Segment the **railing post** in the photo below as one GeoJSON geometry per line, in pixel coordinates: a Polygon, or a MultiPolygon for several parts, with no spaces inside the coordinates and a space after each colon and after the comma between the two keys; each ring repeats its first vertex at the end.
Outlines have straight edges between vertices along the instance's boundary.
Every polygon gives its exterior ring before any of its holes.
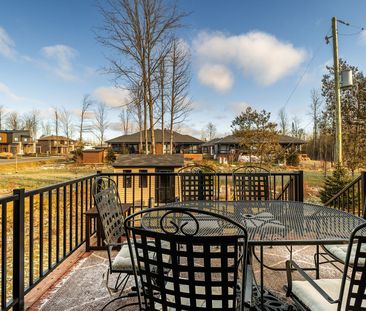
{"type": "Polygon", "coordinates": [[[199,170],[198,175],[198,200],[204,200],[204,176],[201,170],[200,172],[199,170]]]}
{"type": "Polygon", "coordinates": [[[14,233],[13,240],[13,299],[15,303],[13,310],[16,311],[24,311],[24,233],[25,229],[24,222],[24,207],[25,189],[14,189],[12,194],[17,195],[17,199],[14,201],[13,212],[13,223],[14,221],[13,229],[14,233]]]}
{"type": "Polygon", "coordinates": [[[364,171],[362,171],[361,174],[361,205],[363,210],[362,213],[363,218],[366,218],[366,172],[364,171]]]}
{"type": "Polygon", "coordinates": [[[304,179],[303,172],[302,170],[297,172],[299,173],[298,177],[298,188],[297,186],[298,191],[297,196],[298,194],[298,201],[303,202],[304,200],[304,179]]]}

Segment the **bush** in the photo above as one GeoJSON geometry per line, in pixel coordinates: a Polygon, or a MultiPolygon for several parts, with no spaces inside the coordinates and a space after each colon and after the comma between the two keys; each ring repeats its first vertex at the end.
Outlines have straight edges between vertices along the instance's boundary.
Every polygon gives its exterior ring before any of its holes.
{"type": "Polygon", "coordinates": [[[112,148],[108,148],[107,150],[106,161],[109,163],[113,163],[116,159],[115,153],[112,148]]]}
{"type": "MultiPolygon", "coordinates": [[[[337,165],[331,176],[327,176],[325,179],[324,185],[320,192],[320,198],[323,203],[327,202],[330,199],[341,190],[349,183],[350,183],[352,179],[349,175],[346,169],[340,165],[337,165]]],[[[350,201],[351,198],[346,199],[350,201]]]]}
{"type": "Polygon", "coordinates": [[[0,155],[0,159],[9,159],[13,158],[13,154],[8,152],[1,152],[0,155]]]}
{"type": "Polygon", "coordinates": [[[299,165],[300,161],[299,154],[296,152],[292,152],[286,157],[286,161],[287,165],[291,166],[295,166],[295,167],[299,165]]]}

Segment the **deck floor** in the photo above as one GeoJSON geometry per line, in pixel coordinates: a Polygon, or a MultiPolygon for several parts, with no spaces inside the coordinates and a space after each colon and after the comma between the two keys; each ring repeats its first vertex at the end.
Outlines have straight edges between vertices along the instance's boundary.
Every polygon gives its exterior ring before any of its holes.
{"type": "MultiPolygon", "coordinates": [[[[86,258],[81,259],[65,277],[60,281],[48,292],[43,297],[35,310],[48,311],[90,311],[100,310],[102,306],[112,299],[107,290],[103,279],[103,275],[107,270],[108,262],[106,252],[102,251],[91,252],[86,258]]],[[[286,276],[285,272],[276,272],[265,269],[265,287],[271,290],[271,292],[280,297],[286,301],[285,293],[283,287],[286,282],[286,276]]],[[[289,253],[285,247],[265,247],[265,262],[272,266],[283,267],[289,253]]],[[[294,248],[293,259],[302,266],[313,266],[313,255],[315,251],[315,247],[311,246],[302,247],[298,246],[294,248]]],[[[342,275],[330,265],[321,265],[321,278],[338,278],[342,275]]],[[[254,269],[257,280],[259,278],[259,266],[257,262],[254,262],[254,269]]],[[[128,286],[133,286],[135,281],[131,278],[128,286]]],[[[116,304],[111,306],[108,310],[113,310],[117,308],[116,304]]],[[[130,307],[129,309],[125,308],[124,310],[136,310],[138,307],[130,307]]],[[[111,276],[110,283],[114,280],[111,276]]]]}

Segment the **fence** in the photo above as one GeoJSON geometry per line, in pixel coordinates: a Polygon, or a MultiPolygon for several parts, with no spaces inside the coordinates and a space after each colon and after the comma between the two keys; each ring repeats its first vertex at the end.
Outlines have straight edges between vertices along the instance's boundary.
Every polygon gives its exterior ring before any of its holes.
{"type": "MultiPolygon", "coordinates": [[[[101,174],[116,179],[122,202],[131,204],[132,212],[146,207],[150,207],[180,199],[182,191],[179,176],[175,172],[145,173],[99,173],[81,178],[34,190],[15,189],[12,195],[0,198],[0,229],[1,289],[0,302],[1,310],[24,310],[24,295],[29,291],[66,258],[85,242],[85,218],[83,214],[93,207],[92,184],[95,178],[101,174]]],[[[275,199],[303,201],[303,172],[271,173],[269,184],[271,197],[275,199]]],[[[232,175],[228,173],[214,174],[213,193],[213,200],[233,200],[232,175]]],[[[199,197],[203,198],[203,193],[199,193],[199,197]]]]}
{"type": "Polygon", "coordinates": [[[324,204],[324,205],[356,215],[362,217],[366,218],[366,208],[364,208],[365,204],[366,184],[366,172],[361,172],[361,174],[336,194],[324,204]]]}

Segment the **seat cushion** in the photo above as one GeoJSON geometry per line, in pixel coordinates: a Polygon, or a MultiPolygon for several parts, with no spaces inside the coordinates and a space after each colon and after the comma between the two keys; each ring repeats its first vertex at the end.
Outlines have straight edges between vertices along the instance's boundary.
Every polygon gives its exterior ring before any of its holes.
{"type": "MultiPolygon", "coordinates": [[[[336,311],[338,306],[337,304],[331,304],[324,298],[319,293],[309,282],[305,281],[293,281],[292,293],[304,304],[312,311],[336,311]]],[[[321,279],[319,280],[314,280],[333,300],[338,299],[340,291],[341,283],[341,279],[321,279]]],[[[345,310],[349,287],[349,281],[346,281],[341,310],[345,310]]],[[[366,307],[366,301],[362,303],[362,307],[366,307]]]]}
{"type": "MultiPolygon", "coordinates": [[[[133,270],[133,267],[128,244],[123,244],[120,250],[113,260],[112,263],[112,269],[115,270],[133,270]]],[[[164,248],[169,249],[170,245],[170,243],[166,241],[162,241],[162,248],[164,248]]],[[[170,259],[168,255],[163,255],[164,261],[168,262],[170,259]]],[[[149,255],[150,259],[154,257],[156,253],[152,252],[149,255]]],[[[154,245],[154,241],[148,241],[148,244],[154,245]]],[[[136,266],[137,265],[136,256],[134,256],[135,262],[136,266]]]]}
{"type": "Polygon", "coordinates": [[[133,268],[131,259],[130,252],[129,248],[127,244],[124,244],[121,248],[117,255],[115,257],[112,262],[112,269],[117,270],[132,270],[133,268]]]}
{"type": "MultiPolygon", "coordinates": [[[[340,261],[344,263],[346,259],[348,247],[348,244],[341,244],[339,245],[325,245],[323,246],[325,250],[340,261]]],[[[350,264],[354,266],[356,247],[357,249],[357,244],[353,244],[350,259],[350,264]]],[[[361,245],[361,250],[366,253],[366,245],[361,245]]],[[[365,260],[361,258],[359,261],[359,264],[364,265],[365,265],[365,260]]]]}

